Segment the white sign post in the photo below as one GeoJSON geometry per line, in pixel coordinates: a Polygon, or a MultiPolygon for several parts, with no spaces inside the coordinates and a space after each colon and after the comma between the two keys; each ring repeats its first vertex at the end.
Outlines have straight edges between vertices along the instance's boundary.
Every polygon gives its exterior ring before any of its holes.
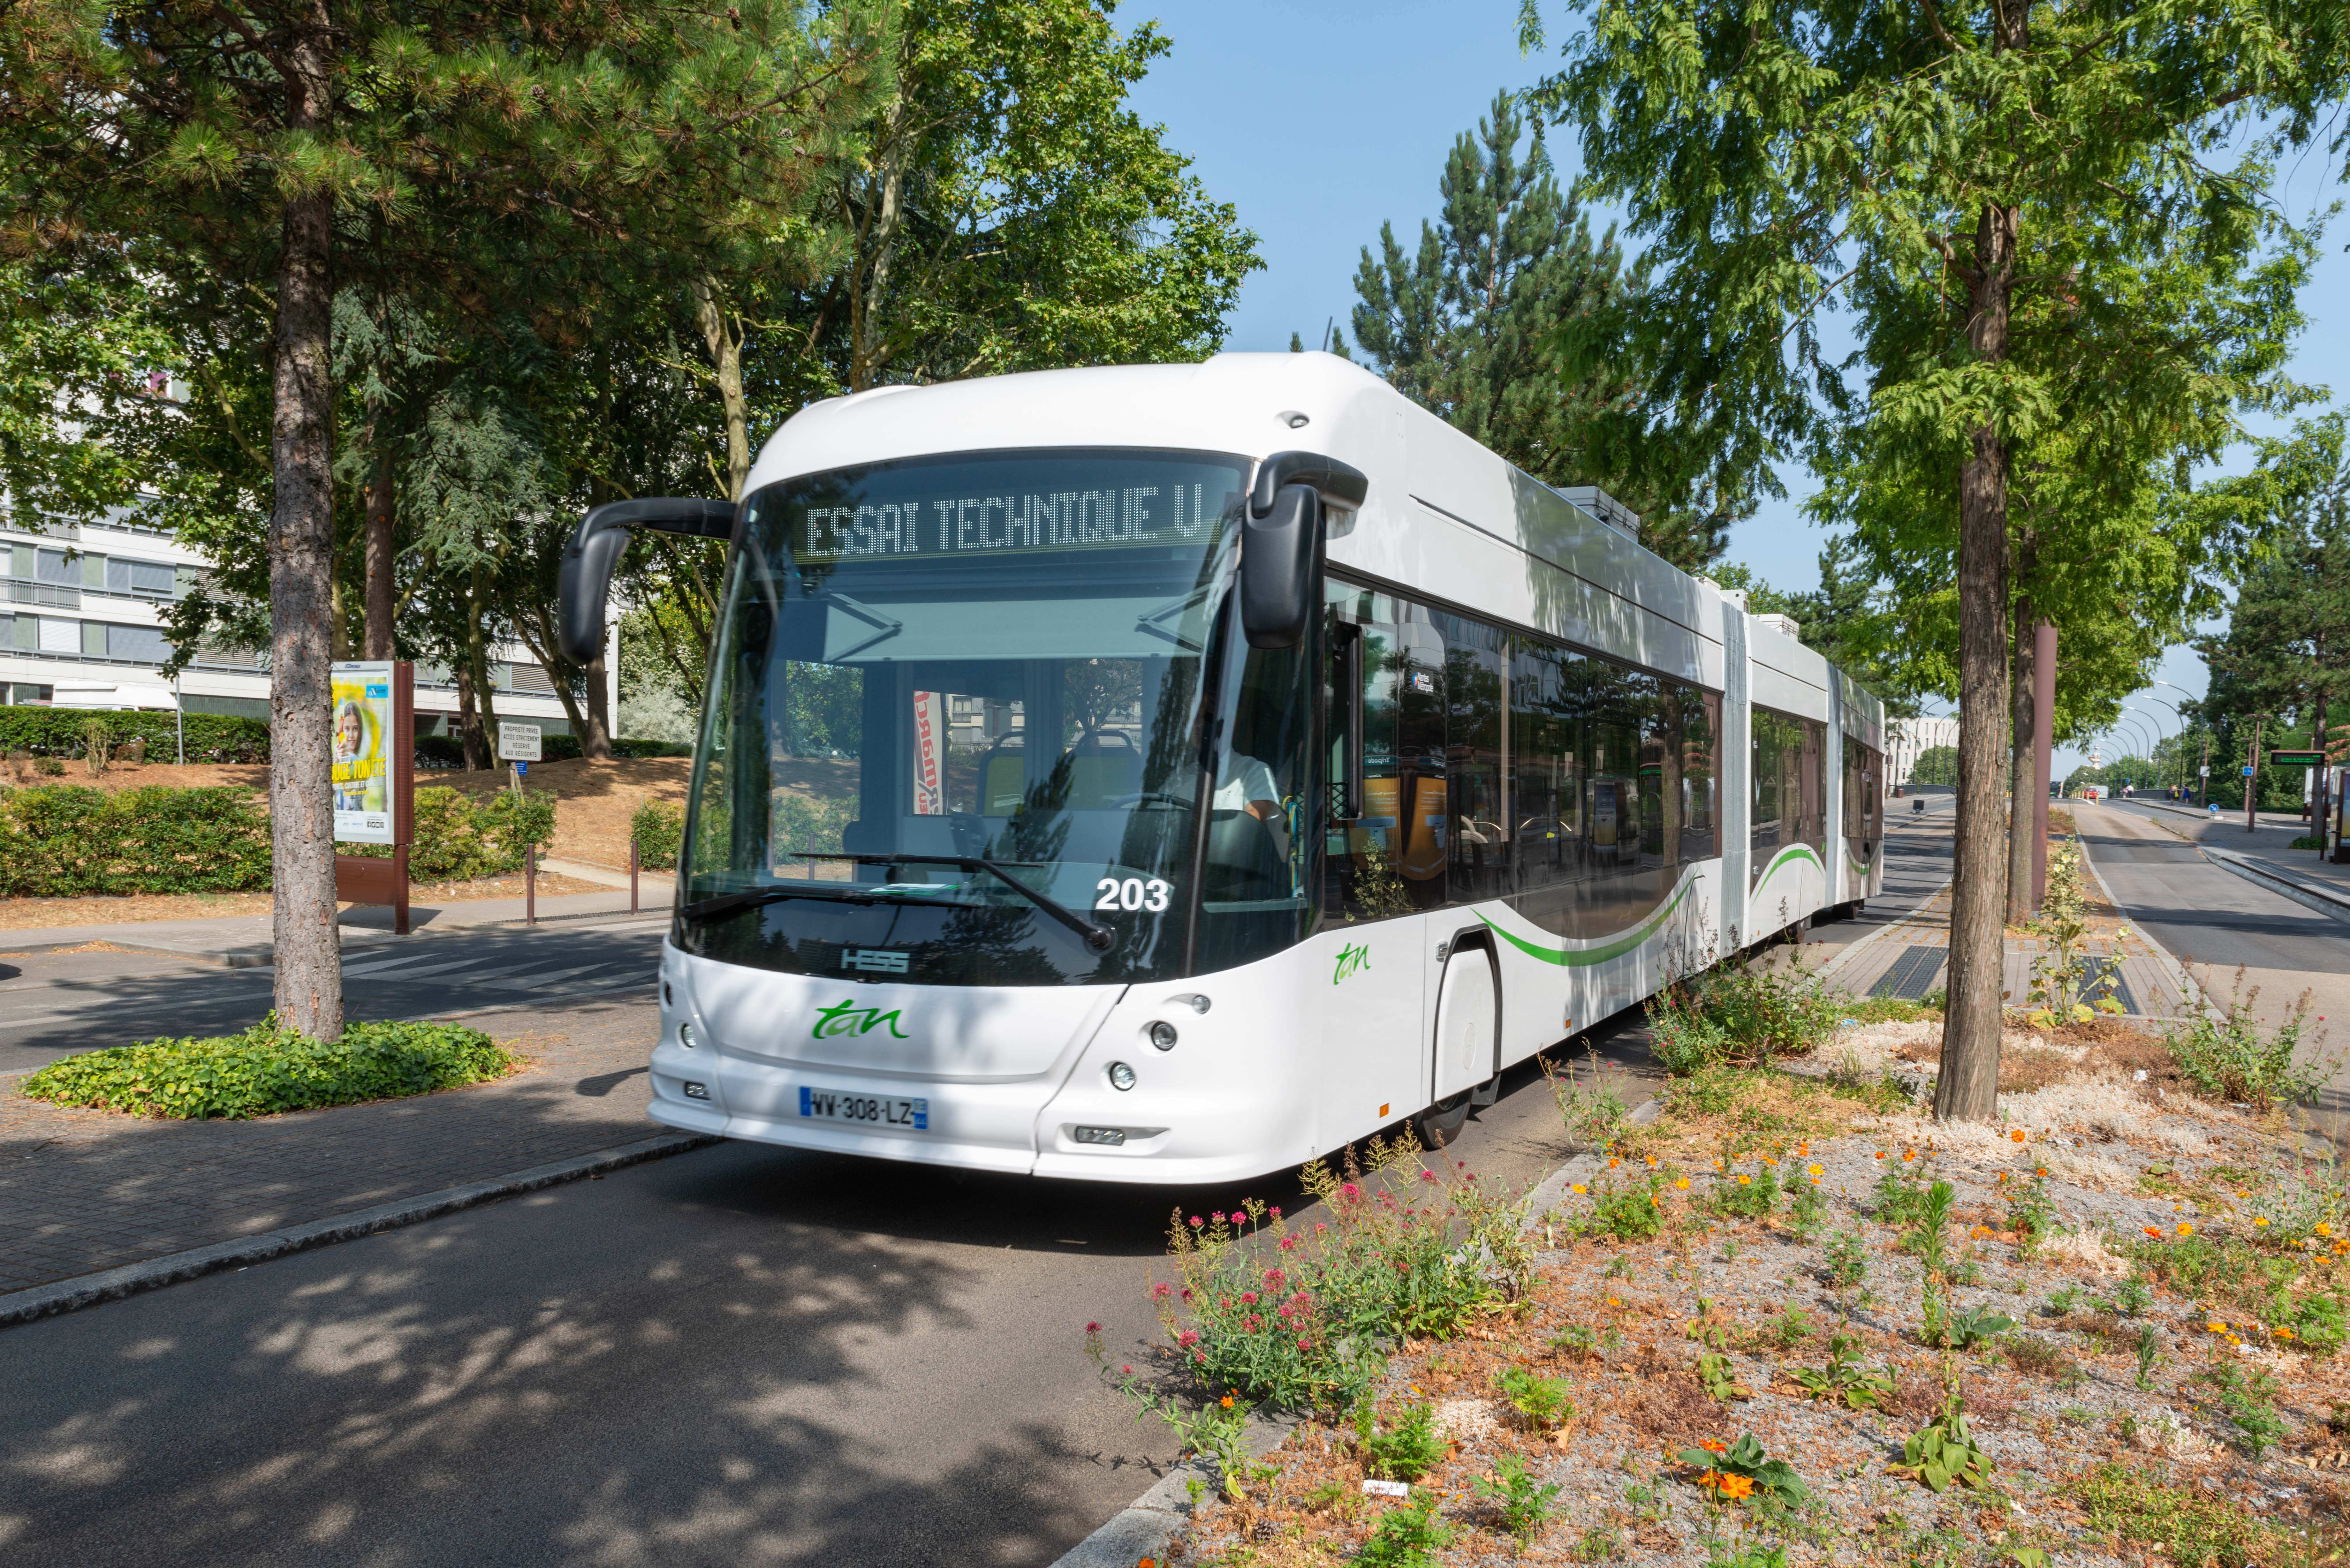
{"type": "MultiPolygon", "coordinates": [[[[542,728],[537,724],[501,719],[497,744],[497,756],[512,764],[518,805],[522,787],[522,776],[528,763],[541,760],[542,728]]],[[[525,845],[525,923],[535,925],[536,846],[525,845]]]]}

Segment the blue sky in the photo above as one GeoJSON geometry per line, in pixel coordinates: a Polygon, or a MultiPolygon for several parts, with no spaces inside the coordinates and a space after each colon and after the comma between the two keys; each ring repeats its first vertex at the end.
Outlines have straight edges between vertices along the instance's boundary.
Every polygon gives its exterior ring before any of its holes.
{"type": "MultiPolygon", "coordinates": [[[[1474,126],[1501,88],[1525,88],[1550,69],[1555,55],[1528,59],[1516,47],[1517,0],[1450,0],[1440,7],[1386,0],[1196,0],[1154,5],[1128,0],[1116,16],[1122,26],[1156,17],[1175,47],[1134,94],[1139,113],[1166,126],[1170,145],[1189,155],[1211,194],[1233,203],[1260,237],[1267,268],[1250,277],[1230,325],[1231,348],[1284,349],[1294,330],[1315,344],[1330,317],[1346,323],[1358,254],[1388,219],[1408,244],[1438,205],[1437,180],[1454,136],[1474,126]]],[[[1797,510],[1810,480],[1799,463],[1781,472],[1791,500],[1771,505],[1732,535],[1729,556],[1785,589],[1814,587],[1821,536],[1797,510]]],[[[2337,222],[2306,301],[2312,320],[2293,366],[2299,379],[2350,389],[2350,258],[2341,251],[2350,223],[2337,222]]],[[[2297,222],[2342,196],[2332,161],[2315,154],[2283,171],[2278,195],[2297,222]]],[[[2199,695],[2206,671],[2189,649],[2168,653],[2157,676],[2199,695]]],[[[1576,165],[1570,137],[1552,147],[1563,172],[1576,165]]],[[[1555,34],[1565,23],[1563,7],[1547,4],[1544,17],[1555,34]]],[[[2168,726],[2158,705],[2137,699],[2131,704],[2168,726]]],[[[2144,695],[2176,702],[2180,692],[2158,685],[2144,695]]]]}

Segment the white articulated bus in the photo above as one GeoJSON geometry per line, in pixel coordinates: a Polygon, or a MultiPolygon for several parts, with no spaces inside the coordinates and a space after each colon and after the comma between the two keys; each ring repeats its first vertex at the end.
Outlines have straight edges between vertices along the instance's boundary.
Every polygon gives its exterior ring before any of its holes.
{"type": "Polygon", "coordinates": [[[1412,1118],[1442,1139],[1513,1064],[1655,992],[1672,971],[1865,898],[1879,885],[1881,707],[1798,640],[1793,627],[1663,563],[1627,532],[1522,472],[1350,363],[1325,354],[1225,354],[1196,365],[1076,369],[862,393],[804,410],[766,443],[740,504],[644,500],[599,509],[582,523],[565,561],[565,637],[584,654],[600,646],[607,581],[633,526],[731,539],[651,1065],[654,1117],[671,1126],[798,1147],[1076,1179],[1176,1183],[1255,1177],[1412,1118]]]}

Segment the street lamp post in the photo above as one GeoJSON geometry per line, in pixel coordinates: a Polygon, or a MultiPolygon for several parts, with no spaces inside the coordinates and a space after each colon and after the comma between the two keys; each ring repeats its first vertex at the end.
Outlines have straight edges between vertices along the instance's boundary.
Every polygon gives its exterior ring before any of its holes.
{"type": "MultiPolygon", "coordinates": [[[[2196,802],[2199,809],[2209,808],[2210,725],[2205,723],[2200,726],[2202,741],[2197,782],[2196,802]]],[[[2157,680],[2153,684],[2177,691],[2192,702],[2199,703],[2205,699],[2176,683],[2157,680]]]]}
{"type": "MultiPolygon", "coordinates": [[[[2160,730],[2158,715],[2143,715],[2155,724],[2155,752],[2149,753],[2149,760],[2155,762],[2159,769],[2158,751],[2161,741],[2167,738],[2160,730]]],[[[2167,709],[2171,706],[2157,699],[2144,698],[2140,700],[2155,702],[2167,709]]],[[[2178,716],[2173,709],[2172,715],[2176,720],[2178,716]]],[[[2158,770],[2158,788],[2159,775],[2158,770]]]]}

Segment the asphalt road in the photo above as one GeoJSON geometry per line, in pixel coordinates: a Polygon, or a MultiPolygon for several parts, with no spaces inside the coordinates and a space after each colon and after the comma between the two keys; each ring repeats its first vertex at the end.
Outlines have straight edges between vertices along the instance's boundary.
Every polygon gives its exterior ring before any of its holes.
{"type": "MultiPolygon", "coordinates": [[[[556,1005],[570,1000],[651,992],[668,919],[659,915],[592,925],[481,928],[413,938],[397,945],[356,947],[345,954],[345,1006],[354,1019],[407,1017],[529,1002],[556,1005]]],[[[261,1019],[270,1008],[273,974],[268,968],[229,969],[188,959],[121,951],[9,952],[0,930],[0,1074],[28,1070],[68,1054],[162,1035],[211,1034],[238,1031],[261,1019]]]]}
{"type": "MultiPolygon", "coordinates": [[[[1213,1191],[1110,1189],[942,1171],[733,1143],[0,1333],[0,1542],[17,1561],[145,1565],[697,1564],[1046,1563],[1143,1491],[1176,1447],[1159,1422],[1140,1419],[1082,1352],[1084,1324],[1101,1322],[1113,1364],[1139,1359],[1158,1329],[1149,1295],[1171,1211],[1204,1212],[1253,1192],[1310,1220],[1310,1206],[1286,1179],[1213,1191]]],[[[1532,1182],[1568,1148],[1549,1086],[1531,1064],[1513,1072],[1451,1150],[1489,1181],[1532,1182]]],[[[251,1010],[267,989],[255,978],[132,965],[37,976],[89,1004],[251,1010]]],[[[540,974],[599,963],[547,989],[642,974],[659,935],[539,932],[457,940],[540,974]]],[[[356,972],[362,1004],[432,1012],[460,1003],[469,971],[356,972]]],[[[1590,1032],[1601,1070],[1634,1102],[1651,1075],[1637,1012],[1590,1032]]],[[[1899,895],[1871,907],[1878,918],[1939,884],[1921,849],[1899,895]]]]}

